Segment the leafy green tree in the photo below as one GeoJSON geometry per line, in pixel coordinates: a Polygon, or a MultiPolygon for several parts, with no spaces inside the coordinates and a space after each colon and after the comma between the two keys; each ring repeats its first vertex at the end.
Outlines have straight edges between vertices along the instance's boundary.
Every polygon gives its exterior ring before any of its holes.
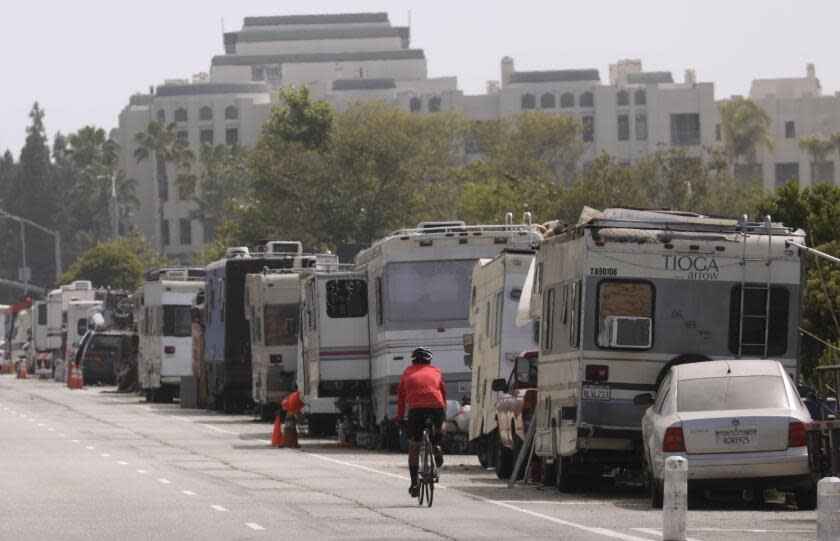
{"type": "Polygon", "coordinates": [[[280,99],[283,106],[274,108],[263,126],[263,137],[270,142],[290,143],[295,142],[302,144],[308,150],[315,149],[322,150],[330,140],[334,123],[334,112],[328,104],[321,100],[312,100],[308,88],[304,85],[298,90],[291,88],[280,91],[280,99]]]}
{"type": "Polygon", "coordinates": [[[769,150],[773,148],[772,138],[769,131],[771,119],[768,113],[756,102],[748,98],[734,97],[719,104],[719,112],[721,120],[721,130],[725,147],[733,163],[737,164],[744,158],[748,164],[754,163],[758,149],[763,146],[769,150]]]}
{"type": "Polygon", "coordinates": [[[133,291],[142,283],[144,271],[149,268],[163,264],[162,260],[151,248],[144,238],[135,234],[131,234],[113,241],[101,242],[86,252],[70,266],[66,272],[59,277],[58,284],[65,284],[76,280],[91,280],[95,287],[108,287],[133,291]]]}

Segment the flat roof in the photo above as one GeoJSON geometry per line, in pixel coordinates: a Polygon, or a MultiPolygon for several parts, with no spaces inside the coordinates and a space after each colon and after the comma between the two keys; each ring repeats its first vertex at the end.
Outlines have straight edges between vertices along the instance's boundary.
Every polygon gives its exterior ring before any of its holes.
{"type": "Polygon", "coordinates": [[[354,61],[396,60],[407,59],[426,59],[423,49],[396,49],[384,51],[370,51],[335,53],[307,53],[280,55],[219,55],[212,58],[211,65],[215,66],[228,65],[249,65],[295,63],[308,63],[354,61]]]}
{"type": "Polygon", "coordinates": [[[518,71],[511,74],[510,83],[530,83],[553,82],[572,82],[589,81],[600,82],[600,76],[597,69],[581,69],[577,70],[560,70],[538,71],[518,71]]]}
{"type": "Polygon", "coordinates": [[[627,75],[627,84],[670,84],[674,82],[671,72],[665,71],[659,71],[655,72],[650,72],[632,73],[627,75]]]}
{"type": "Polygon", "coordinates": [[[341,79],[333,81],[332,88],[335,91],[358,90],[391,89],[396,88],[396,81],[392,78],[380,78],[376,79],[341,79]]]}
{"type": "Polygon", "coordinates": [[[308,29],[304,28],[284,29],[266,29],[246,30],[236,33],[226,33],[225,40],[231,39],[237,42],[293,41],[336,39],[357,39],[387,37],[397,37],[404,38],[408,37],[410,31],[408,27],[338,27],[334,28],[328,28],[308,29]],[[227,36],[230,34],[235,34],[235,36],[227,36]]]}
{"type": "Polygon", "coordinates": [[[237,94],[266,93],[268,90],[265,83],[195,83],[191,84],[168,85],[166,84],[158,86],[156,90],[156,96],[163,97],[220,94],[237,94]]]}
{"type": "Polygon", "coordinates": [[[353,13],[310,14],[298,15],[268,16],[244,17],[243,27],[256,26],[295,25],[324,24],[369,23],[389,22],[387,12],[358,12],[353,13]]]}

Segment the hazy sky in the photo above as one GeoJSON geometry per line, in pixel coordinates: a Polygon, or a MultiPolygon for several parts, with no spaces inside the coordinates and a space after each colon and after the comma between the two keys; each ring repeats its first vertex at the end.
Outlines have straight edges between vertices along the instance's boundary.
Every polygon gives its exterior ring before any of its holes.
{"type": "Polygon", "coordinates": [[[622,58],[642,58],[645,70],[672,70],[679,81],[685,68],[695,68],[699,80],[716,83],[716,97],[747,93],[753,77],[803,76],[806,62],[814,62],[825,93],[840,91],[840,0],[430,0],[418,1],[396,0],[133,0],[0,0],[0,151],[9,148],[18,155],[32,102],[38,100],[46,111],[46,123],[51,138],[56,129],[66,133],[90,123],[110,129],[116,125],[118,114],[130,95],[168,78],[188,77],[195,72],[208,71],[211,55],[222,53],[222,20],[227,31],[239,29],[243,16],[358,11],[388,11],[392,25],[406,25],[411,11],[412,47],[425,49],[430,76],[458,76],[460,87],[468,93],[483,93],[486,80],[499,80],[499,60],[506,55],[514,57],[517,69],[598,68],[605,83],[608,78],[608,64],[622,58]]]}

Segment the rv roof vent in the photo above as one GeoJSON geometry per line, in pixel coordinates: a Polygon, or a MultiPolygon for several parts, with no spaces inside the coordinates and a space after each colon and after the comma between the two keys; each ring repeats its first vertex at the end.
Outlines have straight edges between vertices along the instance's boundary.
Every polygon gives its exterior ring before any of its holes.
{"type": "Polygon", "coordinates": [[[271,241],[266,244],[266,251],[270,254],[292,254],[299,255],[303,253],[302,243],[296,241],[271,241]]]}
{"type": "Polygon", "coordinates": [[[439,230],[447,228],[452,228],[465,227],[466,225],[464,221],[442,221],[440,222],[422,222],[417,225],[417,229],[426,230],[432,229],[435,230],[439,230]]]}
{"type": "Polygon", "coordinates": [[[225,257],[228,258],[249,257],[250,253],[249,248],[245,246],[240,246],[236,247],[231,247],[227,248],[225,253],[225,257]]]}
{"type": "Polygon", "coordinates": [[[77,280],[72,283],[70,289],[77,290],[89,290],[93,289],[92,282],[85,280],[77,280]]]}

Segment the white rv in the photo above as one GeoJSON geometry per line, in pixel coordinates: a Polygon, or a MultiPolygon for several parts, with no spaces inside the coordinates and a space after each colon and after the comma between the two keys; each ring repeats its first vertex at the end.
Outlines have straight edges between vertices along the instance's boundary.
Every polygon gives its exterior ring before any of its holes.
{"type": "Polygon", "coordinates": [[[91,308],[101,307],[102,302],[97,300],[70,300],[67,306],[67,335],[66,361],[69,363],[75,362],[76,352],[82,339],[89,328],[89,312],[91,308]]]}
{"type": "MultiPolygon", "coordinates": [[[[301,307],[301,273],[338,268],[337,256],[331,254],[307,255],[295,254],[295,268],[285,269],[264,269],[262,273],[245,275],[245,318],[249,323],[253,401],[260,407],[261,417],[265,420],[273,419],[282,399],[296,388],[299,368],[298,345],[301,307]]],[[[275,255],[279,253],[276,249],[268,252],[275,255]]],[[[270,248],[278,243],[269,243],[270,248]]]]}
{"type": "Polygon", "coordinates": [[[516,359],[524,352],[537,349],[538,339],[538,325],[534,321],[522,326],[517,326],[516,316],[530,266],[534,258],[534,252],[530,250],[506,250],[494,259],[481,259],[474,267],[470,283],[470,305],[469,318],[471,333],[464,336],[467,358],[472,374],[469,437],[472,446],[484,465],[494,465],[499,435],[497,413],[497,402],[502,398],[503,392],[492,390],[493,381],[502,378],[507,380],[513,371],[516,359]]]}
{"type": "Polygon", "coordinates": [[[421,223],[415,228],[396,231],[356,255],[356,272],[312,278],[302,300],[304,324],[311,326],[302,337],[307,370],[305,390],[312,396],[335,396],[354,406],[354,414],[361,427],[369,428],[395,416],[397,387],[403,370],[410,364],[410,352],[417,346],[428,346],[445,378],[449,399],[459,400],[470,394],[471,373],[463,361],[463,335],[469,331],[469,279],[475,262],[482,258],[494,257],[507,248],[530,248],[542,238],[531,224],[514,225],[510,218],[506,225],[466,225],[462,222],[421,223]],[[314,340],[322,341],[317,351],[313,351],[314,340]]]}
{"type": "Polygon", "coordinates": [[[167,268],[151,274],[147,273],[147,278],[154,278],[144,282],[138,293],[138,333],[139,337],[138,374],[141,387],[146,394],[147,402],[171,401],[180,389],[180,377],[192,375],[192,325],[191,306],[197,292],[203,288],[203,277],[187,268],[167,268]]]}
{"type": "Polygon", "coordinates": [[[47,335],[47,349],[52,355],[54,363],[61,365],[66,358],[68,346],[67,337],[67,315],[68,305],[71,300],[80,301],[91,301],[95,299],[96,292],[91,282],[84,280],[78,280],[49,292],[46,299],[47,335]]]}
{"type": "Polygon", "coordinates": [[[586,208],[578,224],[552,230],[539,248],[535,268],[535,282],[528,311],[540,321],[539,394],[535,451],[548,464],[561,466],[555,479],[561,487],[582,476],[599,476],[604,466],[638,465],[641,454],[641,418],[648,405],[633,401],[637,394],[652,393],[672,365],[703,360],[748,357],[777,359],[797,381],[802,290],[801,259],[797,251],[785,247],[785,241],[802,241],[804,233],[777,224],[706,218],[695,214],[611,209],[601,212],[586,208]]]}
{"type": "Polygon", "coordinates": [[[32,326],[33,347],[29,355],[31,359],[30,371],[41,376],[50,376],[52,373],[53,353],[49,347],[48,333],[47,302],[46,300],[33,301],[32,309],[33,313],[32,326]]]}

